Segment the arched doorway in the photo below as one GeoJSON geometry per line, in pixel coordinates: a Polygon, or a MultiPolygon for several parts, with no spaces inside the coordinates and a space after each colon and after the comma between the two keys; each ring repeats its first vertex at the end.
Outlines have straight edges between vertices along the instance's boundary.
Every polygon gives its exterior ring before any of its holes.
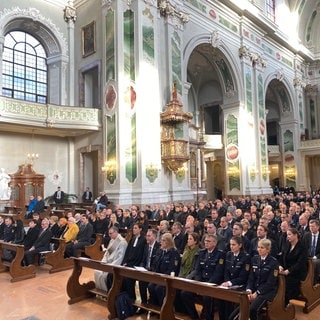
{"type": "Polygon", "coordinates": [[[297,150],[294,142],[295,138],[294,134],[296,131],[294,124],[294,112],[291,101],[289,92],[283,82],[278,79],[273,79],[268,85],[266,92],[265,104],[266,108],[266,112],[268,149],[269,171],[269,177],[271,188],[276,185],[280,188],[291,187],[296,188],[297,172],[295,164],[297,156],[297,150]]]}
{"type": "Polygon", "coordinates": [[[234,92],[234,82],[229,64],[227,59],[221,50],[212,46],[210,43],[200,44],[194,48],[188,61],[187,72],[187,81],[191,84],[188,97],[189,109],[195,116],[196,125],[199,131],[199,136],[203,137],[204,144],[190,143],[190,152],[198,155],[198,161],[197,170],[199,171],[197,175],[197,183],[191,183],[192,188],[197,186],[197,199],[200,193],[202,198],[213,199],[222,196],[225,192],[225,158],[223,145],[224,125],[224,112],[223,108],[226,102],[226,96],[237,101],[237,96],[231,96],[234,92]]]}

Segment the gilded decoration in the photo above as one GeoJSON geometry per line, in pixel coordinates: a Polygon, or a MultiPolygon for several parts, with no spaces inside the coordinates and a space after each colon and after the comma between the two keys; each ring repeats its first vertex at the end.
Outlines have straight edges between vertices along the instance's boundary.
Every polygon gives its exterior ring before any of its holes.
{"type": "Polygon", "coordinates": [[[177,91],[176,84],[174,84],[173,89],[172,95],[172,99],[166,106],[165,111],[160,114],[161,124],[162,122],[161,146],[161,150],[162,162],[166,168],[174,172],[176,172],[183,167],[185,163],[189,160],[188,147],[188,141],[177,137],[177,133],[181,130],[177,130],[181,125],[183,123],[189,122],[193,117],[191,113],[183,111],[183,107],[182,103],[178,100],[177,95],[177,91]]]}

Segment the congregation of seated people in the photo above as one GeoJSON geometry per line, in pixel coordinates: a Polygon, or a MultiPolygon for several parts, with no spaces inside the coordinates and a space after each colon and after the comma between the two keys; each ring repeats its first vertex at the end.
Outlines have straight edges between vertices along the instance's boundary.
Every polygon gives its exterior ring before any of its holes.
{"type": "MultiPolygon", "coordinates": [[[[106,205],[95,205],[84,214],[74,214],[70,211],[63,217],[52,216],[43,220],[35,213],[29,223],[28,232],[24,235],[18,233],[19,227],[10,217],[0,218],[0,240],[25,244],[25,265],[33,263],[37,252],[45,249],[49,250],[50,238],[55,237],[65,239],[66,243],[65,258],[77,256],[79,250],[92,243],[96,234],[103,234],[103,262],[131,267],[140,266],[155,272],[182,277],[247,291],[250,302],[250,319],[260,319],[260,309],[275,296],[279,272],[284,275],[286,284],[285,303],[300,296],[300,283],[306,276],[308,268],[308,258],[312,258],[315,268],[314,283],[319,283],[320,267],[320,246],[319,229],[320,195],[307,193],[283,193],[269,196],[243,197],[210,201],[201,201],[197,204],[170,203],[162,207],[158,204],[148,204],[141,207],[133,205],[126,209],[117,204],[113,210],[106,205]],[[131,239],[127,242],[125,238],[127,231],[132,233],[131,239]],[[40,241],[45,233],[47,242],[40,241]]],[[[205,297],[197,297],[193,292],[181,291],[177,293],[177,303],[176,308],[188,315],[191,319],[213,319],[214,309],[218,307],[220,319],[230,319],[237,311],[237,306],[227,302],[205,297]],[[195,305],[200,299],[204,308],[199,312],[195,305]]],[[[161,305],[165,295],[165,288],[151,283],[139,282],[140,296],[143,303],[161,305]]],[[[95,279],[96,287],[108,292],[112,283],[112,275],[96,271],[95,279]]],[[[122,289],[127,291],[132,301],[136,300],[135,279],[124,279],[122,289]]],[[[144,313],[144,309],[138,309],[136,313],[144,313]]]]}

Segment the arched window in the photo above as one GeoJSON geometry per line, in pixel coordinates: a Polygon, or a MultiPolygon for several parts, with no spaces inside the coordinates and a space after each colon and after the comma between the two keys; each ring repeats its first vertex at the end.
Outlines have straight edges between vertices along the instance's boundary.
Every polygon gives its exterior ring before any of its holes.
{"type": "Polygon", "coordinates": [[[266,13],[267,17],[273,21],[274,23],[275,21],[275,0],[266,0],[266,13]]]}
{"type": "Polygon", "coordinates": [[[5,36],[2,72],[2,95],[7,97],[41,103],[47,103],[47,58],[45,50],[39,41],[29,34],[21,31],[12,31],[5,36]]]}

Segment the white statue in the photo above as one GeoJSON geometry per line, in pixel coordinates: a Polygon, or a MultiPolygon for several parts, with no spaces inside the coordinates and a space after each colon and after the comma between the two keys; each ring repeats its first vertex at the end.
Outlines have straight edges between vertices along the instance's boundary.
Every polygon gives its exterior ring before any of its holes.
{"type": "Polygon", "coordinates": [[[6,173],[4,168],[1,168],[0,175],[0,200],[9,200],[11,195],[11,189],[9,186],[10,180],[11,182],[11,177],[6,173]]]}

